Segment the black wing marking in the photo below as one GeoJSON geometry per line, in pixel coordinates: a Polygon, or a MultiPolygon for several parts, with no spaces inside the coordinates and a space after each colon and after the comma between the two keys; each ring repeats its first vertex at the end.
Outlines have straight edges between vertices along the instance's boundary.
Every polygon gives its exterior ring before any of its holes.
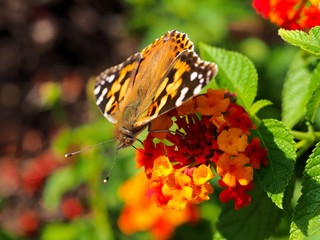
{"type": "Polygon", "coordinates": [[[96,103],[99,107],[104,116],[112,123],[117,123],[115,116],[118,112],[119,103],[123,100],[126,95],[128,88],[132,85],[138,68],[142,57],[141,53],[137,53],[127,58],[124,62],[120,64],[107,69],[103,72],[97,77],[94,89],[94,93],[96,97],[96,103]]]}

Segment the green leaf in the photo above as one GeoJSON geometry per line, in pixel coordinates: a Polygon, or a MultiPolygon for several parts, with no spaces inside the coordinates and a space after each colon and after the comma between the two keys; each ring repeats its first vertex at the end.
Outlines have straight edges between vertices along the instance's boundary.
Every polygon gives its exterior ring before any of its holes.
{"type": "Polygon", "coordinates": [[[220,216],[217,226],[219,233],[215,234],[218,236],[220,234],[227,239],[231,239],[244,240],[252,239],[256,240],[268,238],[273,232],[279,224],[281,217],[282,211],[274,205],[268,197],[257,184],[252,192],[251,190],[249,193],[252,197],[252,201],[248,206],[243,208],[236,212],[231,205],[224,207],[220,216]]]}
{"type": "Polygon", "coordinates": [[[253,103],[252,107],[251,105],[250,114],[253,116],[255,116],[259,111],[260,110],[265,107],[273,104],[272,102],[268,100],[262,99],[263,100],[259,100],[253,103]]]}
{"type": "Polygon", "coordinates": [[[308,63],[313,61],[314,59],[313,57],[304,59],[301,54],[299,54],[294,58],[286,77],[285,80],[283,92],[282,115],[282,120],[290,129],[302,119],[303,119],[305,115],[306,105],[309,98],[309,87],[312,76],[308,67],[308,63]]]}
{"type": "Polygon", "coordinates": [[[309,158],[307,162],[302,180],[302,194],[298,201],[293,217],[293,221],[291,225],[290,235],[290,239],[302,239],[306,237],[316,234],[320,236],[320,176],[320,143],[318,143],[315,148],[313,152],[309,158]]]}
{"type": "Polygon", "coordinates": [[[282,39],[295,46],[299,47],[304,50],[314,55],[319,56],[320,56],[320,27],[318,26],[313,28],[308,32],[310,33],[306,33],[303,31],[295,30],[291,30],[279,29],[278,33],[282,38],[282,39]]]}
{"type": "Polygon", "coordinates": [[[295,143],[292,136],[289,131],[283,123],[277,120],[273,119],[263,119],[256,132],[259,134],[259,137],[263,144],[268,150],[268,155],[269,167],[262,167],[257,173],[261,184],[263,188],[267,193],[274,203],[281,209],[285,190],[289,182],[294,171],[294,167],[296,156],[296,150],[295,143]]]}
{"type": "Polygon", "coordinates": [[[256,70],[252,62],[246,57],[238,53],[214,47],[204,44],[200,44],[200,50],[202,58],[209,61],[214,62],[218,65],[219,71],[216,80],[217,84],[219,88],[223,88],[237,94],[237,103],[241,104],[246,110],[249,110],[256,96],[257,90],[257,82],[258,78],[256,70]]]}
{"type": "Polygon", "coordinates": [[[43,197],[44,204],[46,208],[52,209],[56,208],[59,204],[62,196],[66,191],[75,187],[78,183],[78,181],[75,173],[71,167],[64,167],[54,172],[49,178],[45,186],[43,197]]]}
{"type": "Polygon", "coordinates": [[[315,122],[316,114],[320,104],[320,85],[319,87],[315,89],[307,105],[306,119],[312,123],[314,123],[315,122]]]}
{"type": "Polygon", "coordinates": [[[57,240],[55,239],[64,240],[77,239],[81,240],[90,239],[111,239],[105,236],[104,238],[97,238],[96,232],[92,225],[92,222],[89,221],[85,219],[78,219],[76,220],[71,222],[67,224],[58,223],[50,224],[46,225],[43,231],[42,230],[41,239],[44,240],[57,240]]]}
{"type": "Polygon", "coordinates": [[[45,227],[42,233],[41,239],[46,240],[50,240],[59,239],[61,240],[76,239],[77,236],[78,238],[78,227],[73,224],[61,224],[57,223],[55,224],[49,224],[46,226],[45,227]]]}
{"type": "Polygon", "coordinates": [[[320,104],[320,63],[319,63],[313,72],[310,85],[310,89],[309,87],[311,94],[310,99],[308,100],[306,112],[306,119],[312,123],[316,122],[315,121],[316,114],[320,104]]]}

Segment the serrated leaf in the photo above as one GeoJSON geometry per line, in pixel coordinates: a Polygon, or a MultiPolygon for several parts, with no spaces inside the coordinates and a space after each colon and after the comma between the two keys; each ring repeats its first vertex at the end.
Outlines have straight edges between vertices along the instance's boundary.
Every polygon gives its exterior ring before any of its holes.
{"type": "Polygon", "coordinates": [[[296,150],[295,143],[292,136],[289,131],[283,123],[277,120],[273,119],[263,119],[257,130],[260,139],[264,145],[268,150],[268,157],[269,165],[268,167],[264,167],[257,171],[257,175],[259,178],[261,185],[268,195],[276,205],[280,208],[282,208],[283,197],[286,187],[290,181],[292,175],[294,171],[294,167],[296,156],[296,150]]]}
{"type": "Polygon", "coordinates": [[[272,102],[268,100],[262,99],[263,100],[259,100],[253,103],[253,105],[252,105],[249,113],[251,114],[249,115],[255,116],[259,111],[260,110],[265,107],[273,104],[272,102]]]}
{"type": "Polygon", "coordinates": [[[302,119],[305,115],[306,105],[309,98],[309,87],[311,79],[311,74],[308,68],[308,59],[303,59],[301,54],[297,54],[293,60],[289,70],[285,79],[283,91],[282,116],[282,120],[290,129],[302,119]]]}
{"type": "Polygon", "coordinates": [[[315,89],[307,105],[306,119],[312,123],[316,122],[315,121],[316,114],[320,104],[320,87],[316,88],[318,89],[315,89]]]}
{"type": "Polygon", "coordinates": [[[320,143],[318,143],[315,148],[313,152],[309,158],[307,162],[302,180],[302,194],[298,201],[293,217],[293,221],[291,225],[290,234],[290,239],[302,239],[308,236],[315,234],[319,234],[320,230],[320,165],[320,143]]]}
{"type": "Polygon", "coordinates": [[[203,59],[214,62],[218,65],[219,70],[216,79],[217,84],[219,88],[223,88],[237,94],[237,103],[241,104],[246,110],[249,110],[256,96],[257,90],[257,82],[258,78],[256,70],[252,62],[246,57],[238,53],[210,46],[205,44],[201,44],[200,49],[201,55],[203,59]]]}
{"type": "Polygon", "coordinates": [[[252,201],[248,206],[243,208],[238,211],[234,211],[233,207],[230,205],[224,207],[221,213],[219,220],[217,224],[217,228],[220,234],[227,239],[233,239],[242,240],[255,239],[253,240],[265,239],[271,235],[279,224],[281,217],[282,211],[274,205],[265,193],[256,185],[254,190],[249,192],[252,197],[252,201]]]}
{"type": "Polygon", "coordinates": [[[295,30],[291,30],[279,29],[279,34],[282,38],[282,39],[295,46],[297,46],[306,51],[317,56],[320,56],[320,27],[318,26],[313,28],[308,32],[310,33],[306,33],[303,31],[295,30]]]}
{"type": "Polygon", "coordinates": [[[320,63],[319,63],[313,72],[310,85],[310,89],[309,87],[311,94],[310,98],[308,101],[306,111],[306,119],[312,123],[314,123],[316,114],[320,104],[320,63]]]}

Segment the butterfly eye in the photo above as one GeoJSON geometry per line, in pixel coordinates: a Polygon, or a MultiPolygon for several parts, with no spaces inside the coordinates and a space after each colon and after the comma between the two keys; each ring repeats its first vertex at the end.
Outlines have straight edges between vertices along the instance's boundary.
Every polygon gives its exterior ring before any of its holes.
{"type": "Polygon", "coordinates": [[[135,139],[130,136],[125,136],[124,141],[127,145],[132,145],[135,140],[135,139]]]}
{"type": "Polygon", "coordinates": [[[135,138],[131,136],[127,135],[124,135],[120,140],[120,142],[117,148],[116,149],[118,150],[122,148],[125,148],[130,146],[135,142],[135,138]]]}

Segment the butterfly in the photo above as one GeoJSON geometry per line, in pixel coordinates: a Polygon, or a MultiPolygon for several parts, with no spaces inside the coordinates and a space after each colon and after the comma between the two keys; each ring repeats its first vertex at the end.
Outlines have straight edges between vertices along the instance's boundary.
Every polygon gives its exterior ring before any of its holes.
{"type": "Polygon", "coordinates": [[[217,74],[218,68],[216,64],[210,62],[202,61],[194,50],[194,46],[186,34],[174,30],[168,32],[155,41],[140,52],[135,53],[120,64],[107,69],[98,76],[94,88],[94,92],[96,99],[96,103],[105,117],[118,128],[118,136],[119,144],[116,150],[130,146],[134,143],[139,133],[148,126],[151,121],[161,115],[183,104],[185,101],[198,94],[205,85],[217,74]]]}

